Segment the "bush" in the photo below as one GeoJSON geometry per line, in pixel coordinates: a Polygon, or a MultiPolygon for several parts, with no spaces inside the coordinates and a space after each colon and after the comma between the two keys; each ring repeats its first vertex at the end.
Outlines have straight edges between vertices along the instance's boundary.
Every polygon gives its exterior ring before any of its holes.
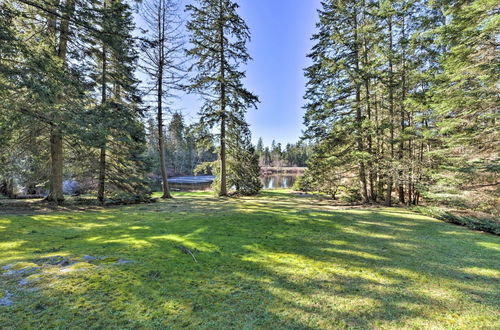
{"type": "Polygon", "coordinates": [[[500,223],[498,220],[485,218],[479,218],[471,216],[465,216],[454,214],[444,209],[436,207],[429,207],[417,206],[410,209],[415,212],[435,218],[446,222],[455,224],[467,227],[474,230],[478,230],[490,233],[497,235],[500,235],[500,223]]]}
{"type": "Polygon", "coordinates": [[[156,202],[156,199],[152,198],[149,194],[135,195],[124,192],[117,192],[110,195],[110,197],[106,199],[105,204],[108,205],[125,205],[145,203],[152,203],[156,202]]]}
{"type": "Polygon", "coordinates": [[[359,202],[362,198],[358,187],[343,187],[341,195],[341,199],[343,202],[354,203],[359,202]]]}
{"type": "Polygon", "coordinates": [[[306,169],[305,173],[297,178],[292,188],[293,190],[298,191],[307,192],[311,192],[315,190],[314,183],[313,185],[313,180],[308,171],[306,169]]]}

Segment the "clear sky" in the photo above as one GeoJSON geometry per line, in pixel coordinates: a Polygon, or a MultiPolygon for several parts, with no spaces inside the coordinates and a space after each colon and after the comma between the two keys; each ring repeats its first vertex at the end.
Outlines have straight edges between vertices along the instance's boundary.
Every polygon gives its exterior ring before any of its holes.
{"type": "MultiPolygon", "coordinates": [[[[240,6],[239,13],[246,22],[251,31],[252,39],[248,46],[253,59],[247,67],[247,75],[246,84],[247,88],[259,96],[261,102],[258,110],[248,110],[247,119],[251,126],[253,141],[257,141],[259,137],[263,137],[265,145],[270,145],[273,139],[284,144],[297,141],[301,135],[303,127],[303,97],[305,89],[305,80],[302,70],[310,64],[306,56],[309,52],[312,46],[310,39],[315,30],[315,25],[317,18],[316,10],[320,7],[320,0],[236,0],[240,6]]],[[[199,103],[196,97],[182,95],[177,105],[191,122],[195,120],[199,103]]],[[[190,0],[183,0],[184,4],[190,0]]]]}
{"type": "Polygon", "coordinates": [[[249,110],[247,118],[251,126],[254,142],[261,136],[267,146],[274,139],[281,143],[296,142],[301,135],[303,116],[303,98],[306,82],[302,70],[310,64],[306,57],[312,46],[310,39],[315,30],[317,15],[316,11],[320,5],[320,0],[239,0],[241,16],[245,19],[252,32],[252,40],[249,46],[250,53],[254,59],[247,67],[247,86],[259,96],[261,100],[258,110],[249,110]]]}

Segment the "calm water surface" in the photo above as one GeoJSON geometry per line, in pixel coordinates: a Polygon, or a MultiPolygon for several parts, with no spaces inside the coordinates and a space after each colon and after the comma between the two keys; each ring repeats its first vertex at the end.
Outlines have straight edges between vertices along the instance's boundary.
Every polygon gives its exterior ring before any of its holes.
{"type": "MultiPolygon", "coordinates": [[[[191,176],[187,177],[176,177],[168,179],[171,189],[179,191],[202,190],[208,190],[211,188],[211,184],[214,179],[214,176],[191,176]]],[[[298,176],[296,173],[295,175],[289,174],[274,174],[270,175],[262,176],[261,180],[263,184],[263,189],[269,190],[272,189],[288,189],[292,187],[296,180],[298,176]]]]}
{"type": "Polygon", "coordinates": [[[268,189],[266,190],[275,189],[287,189],[292,188],[298,176],[299,175],[283,174],[272,174],[274,175],[269,175],[261,177],[261,181],[263,182],[263,189],[268,189]]]}

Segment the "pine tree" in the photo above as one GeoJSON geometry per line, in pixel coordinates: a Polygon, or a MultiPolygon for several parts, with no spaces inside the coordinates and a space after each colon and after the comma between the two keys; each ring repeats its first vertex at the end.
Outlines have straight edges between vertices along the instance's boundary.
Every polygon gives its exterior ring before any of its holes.
{"type": "Polygon", "coordinates": [[[83,82],[83,73],[74,60],[77,56],[78,51],[75,46],[73,37],[75,28],[73,18],[76,14],[76,4],[75,0],[37,2],[20,0],[16,1],[3,1],[2,6],[4,13],[9,13],[12,33],[17,41],[10,43],[11,49],[18,51],[16,59],[15,73],[11,72],[11,76],[16,78],[17,86],[12,86],[11,92],[17,91],[14,98],[6,96],[7,103],[12,101],[10,111],[15,112],[17,119],[37,129],[42,129],[43,133],[49,135],[50,161],[49,194],[46,199],[57,203],[64,200],[62,187],[63,175],[63,137],[67,137],[78,120],[80,110],[85,101],[83,96],[86,90],[86,86],[83,82]]]}
{"type": "Polygon", "coordinates": [[[398,0],[376,1],[364,0],[353,2],[331,0],[323,2],[317,34],[313,37],[316,42],[310,55],[314,63],[305,71],[308,81],[305,123],[307,127],[306,136],[317,143],[310,165],[309,177],[314,179],[315,173],[321,174],[334,166],[347,177],[353,165],[357,164],[360,196],[363,201],[377,201],[385,195],[385,204],[391,205],[393,191],[397,188],[400,203],[417,203],[420,195],[418,189],[429,176],[423,172],[424,166],[438,166],[430,161],[431,156],[428,152],[436,142],[431,136],[437,117],[431,106],[431,92],[439,66],[438,58],[440,52],[435,41],[438,37],[434,29],[442,23],[442,16],[434,4],[423,0],[398,0]]]}
{"type": "Polygon", "coordinates": [[[94,20],[99,29],[91,32],[88,37],[88,43],[96,45],[88,51],[92,56],[94,71],[92,75],[96,89],[100,98],[95,107],[92,115],[94,138],[89,142],[99,149],[98,186],[97,198],[101,203],[105,201],[106,181],[123,190],[135,195],[143,195],[148,192],[143,181],[144,173],[147,167],[144,163],[143,154],[145,147],[144,127],[140,120],[142,113],[138,106],[140,100],[138,96],[137,82],[134,76],[137,59],[136,44],[132,34],[134,28],[131,9],[127,4],[119,0],[103,0],[98,7],[94,7],[94,20]]]}
{"type": "Polygon", "coordinates": [[[247,109],[257,104],[258,98],[244,87],[242,83],[245,73],[239,69],[241,65],[247,63],[251,58],[246,49],[246,44],[250,37],[250,32],[244,21],[237,13],[238,5],[230,0],[198,0],[196,5],[188,5],[187,9],[191,14],[191,18],[187,25],[190,35],[190,41],[193,46],[188,52],[195,62],[192,68],[196,72],[189,86],[190,91],[197,92],[203,96],[205,102],[200,112],[202,126],[210,127],[219,126],[219,147],[220,179],[219,196],[227,196],[228,183],[227,176],[227,153],[238,152],[234,150],[227,150],[227,127],[245,127],[244,115],[247,109]]]}
{"type": "Polygon", "coordinates": [[[326,1],[322,3],[323,7],[319,12],[320,20],[318,24],[319,32],[312,37],[316,43],[309,56],[314,64],[306,69],[307,87],[305,98],[308,102],[306,106],[305,124],[307,128],[306,137],[318,142],[323,141],[330,146],[329,153],[324,157],[334,157],[341,160],[342,167],[357,163],[359,187],[363,201],[368,202],[368,195],[365,159],[369,156],[365,149],[363,124],[366,115],[363,110],[361,95],[362,90],[361,59],[362,42],[360,14],[360,1],[326,1]]]}
{"type": "Polygon", "coordinates": [[[449,22],[435,29],[440,37],[439,42],[440,48],[447,50],[441,55],[442,73],[436,77],[436,85],[433,91],[433,104],[440,122],[438,126],[450,146],[477,143],[477,139],[490,141],[489,148],[492,149],[496,147],[498,132],[496,125],[498,121],[498,77],[500,73],[500,68],[498,64],[498,32],[500,28],[500,10],[496,1],[485,0],[467,2],[461,1],[452,1],[444,2],[443,11],[449,22]]]}
{"type": "Polygon", "coordinates": [[[229,127],[228,142],[229,149],[233,152],[229,152],[228,163],[228,186],[235,187],[236,193],[243,195],[256,195],[262,188],[262,183],[260,179],[260,173],[259,158],[254,147],[251,142],[251,134],[248,126],[243,126],[239,125],[236,127],[229,127]]]}

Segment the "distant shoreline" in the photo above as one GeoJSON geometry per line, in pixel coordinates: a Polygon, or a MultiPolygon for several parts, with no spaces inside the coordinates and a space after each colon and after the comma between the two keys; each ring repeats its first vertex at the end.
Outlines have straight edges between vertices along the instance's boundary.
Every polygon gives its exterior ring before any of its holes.
{"type": "Polygon", "coordinates": [[[307,168],[305,167],[261,167],[261,174],[263,175],[278,174],[303,174],[304,172],[307,168]]]}

